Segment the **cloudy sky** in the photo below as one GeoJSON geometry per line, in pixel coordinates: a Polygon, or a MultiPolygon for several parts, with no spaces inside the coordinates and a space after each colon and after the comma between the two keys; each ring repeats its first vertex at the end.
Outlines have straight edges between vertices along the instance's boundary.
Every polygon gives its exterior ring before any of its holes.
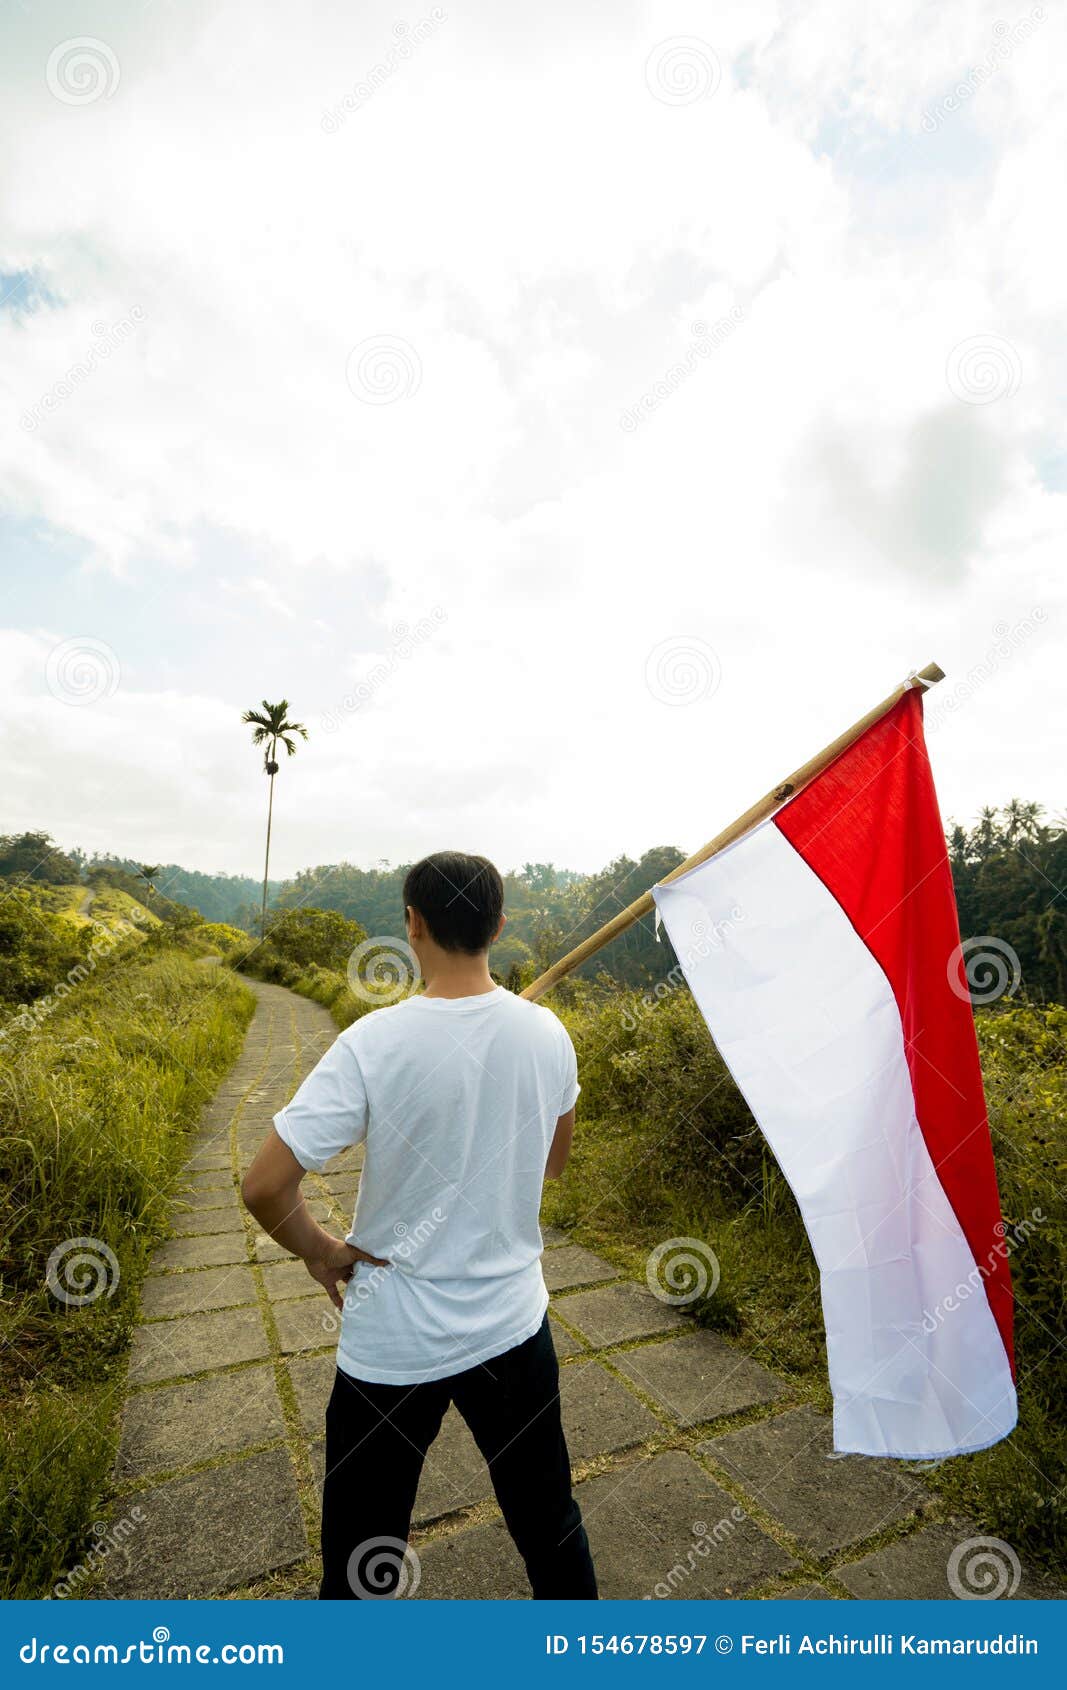
{"type": "Polygon", "coordinates": [[[586,869],[659,843],[693,848],[931,657],[950,677],[928,700],[932,756],[947,816],[1021,795],[1062,814],[1062,594],[1067,467],[1060,199],[1067,124],[1064,11],[945,0],[870,13],[846,0],[627,4],[625,0],[455,0],[420,12],[397,4],[5,0],[0,255],[0,549],[3,559],[3,831],[44,826],[64,844],[235,872],[258,868],[266,782],[239,715],[262,698],[288,697],[311,737],[278,782],[275,870],[346,858],[367,865],[447,845],[586,869]]]}

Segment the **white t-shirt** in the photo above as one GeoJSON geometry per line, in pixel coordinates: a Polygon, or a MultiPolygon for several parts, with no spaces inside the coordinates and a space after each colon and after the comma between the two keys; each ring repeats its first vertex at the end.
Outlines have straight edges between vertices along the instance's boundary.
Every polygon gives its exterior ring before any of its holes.
{"type": "Polygon", "coordinates": [[[499,1354],[537,1332],[547,1307],[538,1219],[546,1162],[558,1117],[572,1108],[578,1094],[576,1055],[568,1034],[553,1012],[501,989],[460,999],[415,997],[367,1014],[340,1035],[273,1124],[304,1169],[318,1170],[342,1149],[365,1140],[365,1159],[349,1241],[393,1264],[386,1269],[358,1263],[346,1293],[337,1360],[342,1371],[371,1382],[410,1383],[448,1377],[499,1354]]]}

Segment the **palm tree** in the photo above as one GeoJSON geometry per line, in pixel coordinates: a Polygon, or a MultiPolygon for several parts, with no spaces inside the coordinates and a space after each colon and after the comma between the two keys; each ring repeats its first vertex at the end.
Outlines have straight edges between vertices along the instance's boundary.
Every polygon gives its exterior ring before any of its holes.
{"type": "Polygon", "coordinates": [[[290,758],[297,750],[294,736],[298,735],[307,741],[307,730],[303,725],[287,720],[288,701],[283,699],[277,705],[262,700],[262,711],[249,710],[243,713],[242,722],[253,727],[253,745],[265,747],[264,766],[270,781],[261,921],[261,938],[266,935],[266,914],[274,780],[279,766],[276,760],[277,746],[283,744],[290,758]]]}
{"type": "Polygon", "coordinates": [[[162,864],[153,865],[141,864],[137,866],[137,873],[146,882],[147,892],[146,902],[150,902],[151,898],[155,892],[154,878],[160,871],[162,864]]]}

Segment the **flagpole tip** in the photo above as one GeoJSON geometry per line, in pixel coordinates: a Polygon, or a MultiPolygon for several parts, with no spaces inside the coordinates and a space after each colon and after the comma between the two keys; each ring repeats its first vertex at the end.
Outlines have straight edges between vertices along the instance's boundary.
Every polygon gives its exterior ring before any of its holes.
{"type": "Polygon", "coordinates": [[[924,691],[945,678],[944,672],[936,662],[932,662],[914,672],[909,678],[909,685],[918,685],[924,691]]]}

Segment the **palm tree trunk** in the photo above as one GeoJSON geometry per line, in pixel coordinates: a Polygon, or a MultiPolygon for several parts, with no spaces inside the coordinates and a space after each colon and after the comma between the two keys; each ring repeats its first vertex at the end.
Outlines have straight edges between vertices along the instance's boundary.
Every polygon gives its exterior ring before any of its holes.
{"type": "Polygon", "coordinates": [[[269,781],[268,822],[267,826],[265,864],[262,900],[261,927],[261,939],[265,939],[266,933],[266,918],[270,846],[272,815],[274,775],[270,774],[269,781]]]}

